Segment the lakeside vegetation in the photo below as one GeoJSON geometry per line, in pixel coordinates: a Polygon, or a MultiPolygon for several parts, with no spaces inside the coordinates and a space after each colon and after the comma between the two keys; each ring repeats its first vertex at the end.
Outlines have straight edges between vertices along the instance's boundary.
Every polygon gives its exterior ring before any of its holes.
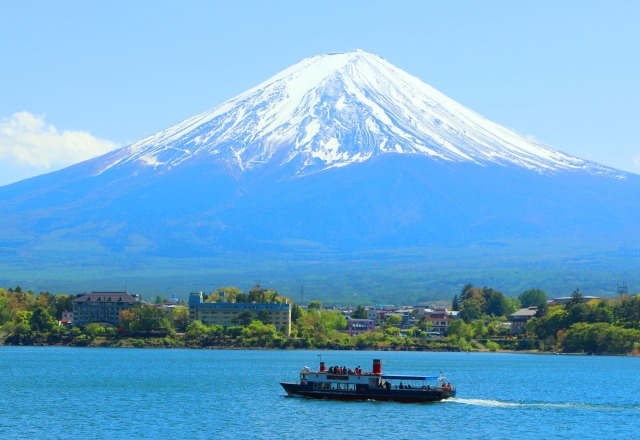
{"type": "MultiPolygon", "coordinates": [[[[568,303],[548,307],[546,293],[537,289],[526,290],[517,298],[509,298],[489,287],[477,288],[468,284],[452,299],[450,309],[459,312],[459,318],[450,323],[445,337],[432,337],[430,330],[433,323],[414,310],[412,324],[403,328],[402,317],[391,315],[373,331],[351,336],[346,333],[347,320],[341,311],[323,308],[317,299],[301,307],[272,289],[253,288],[246,294],[236,288],[221,288],[207,296],[207,301],[221,301],[223,291],[225,301],[250,302],[288,302],[292,304],[292,330],[289,338],[262,316],[242,315],[233,326],[205,325],[199,321],[189,322],[188,308],[183,303],[169,309],[161,306],[168,301],[158,295],[154,304],[140,304],[121,313],[118,328],[94,323],[81,328],[58,325],[63,312],[72,310],[73,295],[25,292],[19,287],[0,290],[0,343],[7,345],[51,345],[129,347],[256,348],[289,348],[470,351],[499,351],[503,350],[601,354],[640,354],[640,295],[625,295],[615,299],[603,299],[586,302],[577,289],[568,303]],[[512,335],[506,317],[521,307],[538,306],[537,314],[527,322],[525,334],[512,335]]],[[[354,318],[367,316],[361,304],[350,314],[354,318]]]]}

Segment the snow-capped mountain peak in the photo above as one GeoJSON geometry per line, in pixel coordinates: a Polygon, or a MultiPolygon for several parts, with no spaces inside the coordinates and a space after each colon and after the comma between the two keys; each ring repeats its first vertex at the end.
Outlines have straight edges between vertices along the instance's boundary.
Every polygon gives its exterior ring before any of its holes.
{"type": "Polygon", "coordinates": [[[425,155],[439,161],[458,162],[512,164],[538,171],[579,170],[611,174],[616,171],[556,151],[494,123],[452,100],[417,78],[399,69],[380,57],[360,50],[350,52],[311,56],[280,72],[262,83],[209,111],[191,118],[106,156],[100,171],[130,163],[162,169],[207,156],[222,161],[231,169],[238,172],[260,168],[268,164],[291,167],[293,174],[302,175],[366,160],[379,154],[396,153],[425,155]]]}

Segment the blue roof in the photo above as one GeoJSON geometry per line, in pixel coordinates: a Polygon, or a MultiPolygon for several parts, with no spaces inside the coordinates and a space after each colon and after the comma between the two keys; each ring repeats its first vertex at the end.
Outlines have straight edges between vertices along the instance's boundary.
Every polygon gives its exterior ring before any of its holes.
{"type": "Polygon", "coordinates": [[[381,376],[383,379],[392,380],[423,380],[421,381],[428,380],[434,380],[432,381],[438,380],[439,376],[425,376],[403,375],[392,375],[384,374],[381,376]]]}

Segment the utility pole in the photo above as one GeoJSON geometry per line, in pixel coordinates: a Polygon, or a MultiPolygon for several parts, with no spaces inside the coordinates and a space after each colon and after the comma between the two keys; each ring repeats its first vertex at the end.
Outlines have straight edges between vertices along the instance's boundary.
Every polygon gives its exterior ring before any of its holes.
{"type": "Polygon", "coordinates": [[[624,295],[628,294],[628,289],[627,282],[625,281],[618,281],[617,286],[617,293],[620,295],[624,295]]]}

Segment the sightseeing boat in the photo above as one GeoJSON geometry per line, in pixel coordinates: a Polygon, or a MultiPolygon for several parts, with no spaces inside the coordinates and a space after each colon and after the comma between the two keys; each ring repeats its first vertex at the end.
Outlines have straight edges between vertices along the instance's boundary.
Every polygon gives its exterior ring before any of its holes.
{"type": "Polygon", "coordinates": [[[362,372],[359,366],[352,370],[345,367],[331,367],[327,369],[325,362],[320,362],[320,371],[311,371],[309,367],[304,367],[300,372],[300,380],[296,382],[284,382],[280,383],[289,396],[303,396],[312,398],[346,400],[366,400],[408,402],[432,402],[455,397],[456,389],[446,382],[443,376],[396,375],[382,374],[382,361],[378,359],[373,359],[373,372],[362,372]]]}

